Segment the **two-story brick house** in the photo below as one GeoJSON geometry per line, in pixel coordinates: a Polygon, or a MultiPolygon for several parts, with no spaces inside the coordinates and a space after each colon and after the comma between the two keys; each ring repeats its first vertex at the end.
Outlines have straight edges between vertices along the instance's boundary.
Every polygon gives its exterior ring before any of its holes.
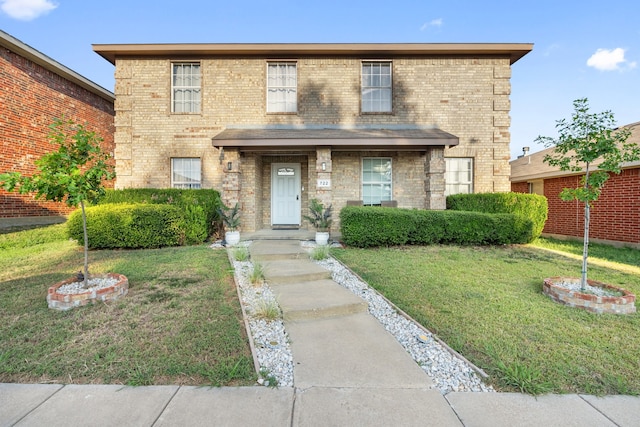
{"type": "Polygon", "coordinates": [[[446,193],[509,191],[510,93],[511,65],[532,50],[532,44],[132,44],[123,45],[94,45],[94,50],[115,65],[116,157],[117,187],[220,188],[225,204],[241,203],[243,231],[282,226],[299,226],[311,198],[318,198],[338,211],[351,200],[372,206],[389,203],[408,208],[444,209],[446,193]]]}

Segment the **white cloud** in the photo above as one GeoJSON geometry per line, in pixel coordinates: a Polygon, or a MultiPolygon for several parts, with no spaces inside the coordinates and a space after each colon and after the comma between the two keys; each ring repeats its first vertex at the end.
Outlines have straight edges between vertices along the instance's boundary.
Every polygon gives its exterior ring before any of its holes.
{"type": "Polygon", "coordinates": [[[1,2],[0,9],[12,18],[20,20],[29,21],[49,12],[57,7],[58,5],[49,0],[0,0],[1,2]]]}
{"type": "Polygon", "coordinates": [[[605,49],[598,49],[587,61],[587,65],[602,71],[612,71],[617,70],[632,69],[637,66],[637,62],[628,62],[625,58],[625,50],[621,48],[616,48],[611,50],[605,49]]]}
{"type": "Polygon", "coordinates": [[[425,23],[421,26],[420,31],[424,31],[430,27],[440,27],[443,25],[443,21],[442,18],[437,18],[439,19],[434,19],[430,21],[425,23]]]}

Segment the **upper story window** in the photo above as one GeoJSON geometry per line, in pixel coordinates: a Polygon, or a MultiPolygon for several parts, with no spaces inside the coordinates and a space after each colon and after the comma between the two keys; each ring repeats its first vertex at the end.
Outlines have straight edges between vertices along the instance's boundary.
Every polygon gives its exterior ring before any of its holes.
{"type": "Polygon", "coordinates": [[[362,63],[362,82],[361,109],[363,113],[392,113],[392,63],[389,61],[372,61],[362,63]]]}
{"type": "Polygon", "coordinates": [[[297,112],[297,64],[294,62],[268,62],[267,67],[267,113],[293,113],[297,112]]]}
{"type": "Polygon", "coordinates": [[[191,189],[201,189],[201,158],[171,158],[171,165],[172,170],[171,177],[171,184],[172,188],[191,189]]]}
{"type": "Polygon", "coordinates": [[[390,158],[364,158],[362,161],[362,189],[363,205],[381,205],[381,201],[390,201],[392,198],[392,164],[390,158]]]}
{"type": "Polygon", "coordinates": [[[445,158],[446,163],[445,182],[446,184],[445,195],[462,194],[473,193],[473,158],[445,158]]]}
{"type": "Polygon", "coordinates": [[[172,113],[200,113],[201,107],[201,67],[199,63],[172,63],[172,113]]]}

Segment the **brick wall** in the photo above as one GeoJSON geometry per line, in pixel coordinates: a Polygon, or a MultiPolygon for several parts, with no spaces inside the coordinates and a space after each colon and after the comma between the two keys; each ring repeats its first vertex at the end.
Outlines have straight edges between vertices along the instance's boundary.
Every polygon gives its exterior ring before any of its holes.
{"type": "Polygon", "coordinates": [[[203,85],[201,114],[171,114],[170,109],[170,83],[171,61],[167,59],[117,59],[116,64],[116,156],[119,187],[164,187],[170,184],[168,159],[173,156],[197,156],[203,158],[203,186],[218,187],[222,179],[216,151],[211,148],[211,138],[229,125],[271,125],[276,124],[299,125],[327,124],[334,125],[382,125],[386,124],[436,126],[459,137],[461,146],[446,150],[445,157],[475,157],[475,191],[509,191],[509,124],[510,67],[508,59],[488,58],[394,58],[394,115],[360,115],[360,58],[297,58],[298,68],[298,114],[267,114],[265,104],[266,59],[201,59],[203,85]]]}
{"type": "MultiPolygon", "coordinates": [[[[54,119],[62,116],[80,123],[86,124],[88,129],[96,132],[104,139],[103,150],[113,153],[114,147],[114,112],[112,103],[98,96],[6,48],[0,48],[0,103],[3,107],[0,111],[0,172],[17,171],[27,175],[36,171],[33,162],[44,154],[56,148],[47,138],[49,127],[54,119]]],[[[64,215],[71,211],[64,204],[34,200],[31,196],[8,193],[0,189],[0,217],[64,215]]]]}
{"type": "Polygon", "coordinates": [[[525,193],[529,193],[529,186],[528,182],[515,182],[511,183],[511,190],[512,192],[525,193]]]}
{"type": "MultiPolygon", "coordinates": [[[[590,237],[594,239],[634,243],[640,243],[640,168],[623,170],[619,175],[612,174],[606,183],[600,196],[591,209],[590,237]]],[[[576,188],[579,184],[580,176],[572,176],[544,180],[544,195],[548,198],[549,212],[548,219],[543,232],[553,234],[582,237],[584,233],[584,205],[574,201],[567,202],[560,200],[559,195],[563,188],[576,188]]]]}

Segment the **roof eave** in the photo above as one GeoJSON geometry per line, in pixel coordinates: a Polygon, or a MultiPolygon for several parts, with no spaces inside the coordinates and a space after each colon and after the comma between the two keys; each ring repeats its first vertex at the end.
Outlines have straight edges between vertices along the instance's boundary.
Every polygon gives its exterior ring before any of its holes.
{"type": "Polygon", "coordinates": [[[509,55],[511,65],[533,50],[533,43],[368,43],[336,44],[310,43],[273,44],[265,43],[243,44],[228,43],[224,44],[202,44],[96,44],[92,45],[94,51],[114,65],[117,57],[172,56],[258,56],[275,57],[309,55],[331,55],[344,56],[351,55],[364,56],[373,55],[382,56],[415,55],[494,55],[502,56],[509,55]]]}
{"type": "Polygon", "coordinates": [[[111,92],[58,62],[6,33],[0,30],[0,45],[21,56],[62,77],[95,94],[108,101],[113,102],[116,96],[111,92]]]}

